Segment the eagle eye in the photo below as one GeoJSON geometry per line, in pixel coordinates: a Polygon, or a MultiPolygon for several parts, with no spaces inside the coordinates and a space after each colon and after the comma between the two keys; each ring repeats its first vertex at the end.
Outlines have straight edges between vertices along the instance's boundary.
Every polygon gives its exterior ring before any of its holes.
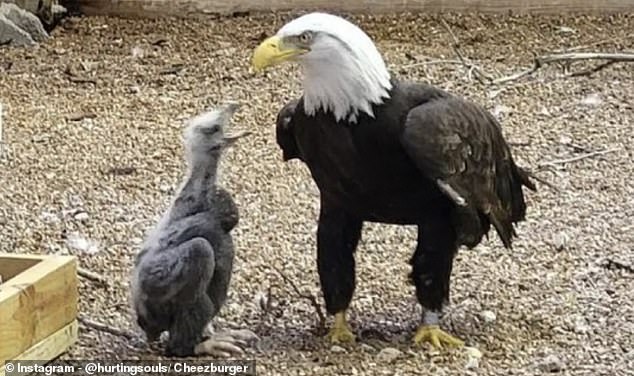
{"type": "Polygon", "coordinates": [[[305,31],[299,35],[299,40],[303,43],[309,43],[312,39],[313,35],[312,32],[308,31],[305,31]]]}

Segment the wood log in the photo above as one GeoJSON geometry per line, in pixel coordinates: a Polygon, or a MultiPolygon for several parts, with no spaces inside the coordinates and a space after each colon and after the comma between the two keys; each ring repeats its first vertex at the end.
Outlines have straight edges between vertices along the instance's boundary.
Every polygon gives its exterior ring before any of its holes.
{"type": "Polygon", "coordinates": [[[605,13],[628,12],[634,10],[634,0],[606,0],[602,1],[590,0],[355,0],[335,2],[328,0],[272,0],[268,1],[256,0],[69,0],[66,5],[87,15],[116,16],[131,18],[153,18],[167,16],[193,18],[213,14],[230,14],[240,12],[259,11],[263,12],[291,10],[316,10],[346,12],[383,13],[390,12],[474,12],[493,13],[508,12],[545,14],[572,13],[605,13]]]}

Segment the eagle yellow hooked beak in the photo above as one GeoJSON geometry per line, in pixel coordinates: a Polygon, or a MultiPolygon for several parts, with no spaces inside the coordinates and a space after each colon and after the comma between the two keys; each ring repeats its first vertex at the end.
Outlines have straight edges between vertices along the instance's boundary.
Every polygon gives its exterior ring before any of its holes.
{"type": "Polygon", "coordinates": [[[283,39],[278,36],[273,36],[264,40],[254,51],[252,62],[252,66],[255,72],[260,72],[269,67],[291,60],[295,57],[309,51],[305,48],[301,48],[291,43],[286,43],[283,39]]]}

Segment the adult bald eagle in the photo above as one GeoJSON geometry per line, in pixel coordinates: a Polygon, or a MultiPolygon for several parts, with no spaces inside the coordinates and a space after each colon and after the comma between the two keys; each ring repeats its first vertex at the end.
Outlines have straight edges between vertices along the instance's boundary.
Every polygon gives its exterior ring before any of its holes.
{"type": "Polygon", "coordinates": [[[252,64],[256,71],[287,61],[297,61],[303,69],[303,97],[286,104],[278,114],[276,127],[277,141],[283,152],[283,160],[298,158],[307,165],[320,191],[320,210],[317,237],[317,260],[321,286],[328,312],[336,318],[328,336],[334,342],[353,341],[355,337],[348,326],[345,314],[355,289],[355,266],[354,253],[359,241],[364,221],[418,226],[418,243],[410,262],[412,266],[410,277],[415,285],[417,298],[423,309],[422,322],[413,338],[416,343],[427,341],[438,347],[443,345],[462,345],[462,341],[441,330],[438,325],[443,306],[449,300],[450,278],[454,257],[461,244],[473,249],[487,235],[492,223],[506,248],[510,248],[515,233],[514,223],[524,220],[526,209],[522,186],[535,190],[528,172],[516,165],[496,119],[481,106],[432,86],[400,81],[390,75],[381,55],[368,35],[358,27],[345,19],[325,13],[311,13],[295,19],[285,25],[273,36],[263,41],[254,52],[252,64]]]}

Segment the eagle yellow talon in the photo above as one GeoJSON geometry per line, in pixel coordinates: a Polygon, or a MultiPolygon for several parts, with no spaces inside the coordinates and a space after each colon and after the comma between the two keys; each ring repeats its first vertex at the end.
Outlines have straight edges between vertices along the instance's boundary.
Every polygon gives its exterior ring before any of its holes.
{"type": "Polygon", "coordinates": [[[333,326],[327,336],[328,339],[333,343],[349,343],[355,341],[355,336],[350,329],[346,321],[345,313],[336,313],[335,316],[335,320],[333,326]]]}
{"type": "Polygon", "coordinates": [[[416,333],[414,338],[414,342],[419,345],[423,342],[427,342],[431,343],[434,347],[439,349],[443,347],[443,343],[444,344],[455,347],[461,347],[465,344],[463,341],[455,337],[454,337],[442,330],[436,325],[421,325],[418,329],[416,333]]]}

